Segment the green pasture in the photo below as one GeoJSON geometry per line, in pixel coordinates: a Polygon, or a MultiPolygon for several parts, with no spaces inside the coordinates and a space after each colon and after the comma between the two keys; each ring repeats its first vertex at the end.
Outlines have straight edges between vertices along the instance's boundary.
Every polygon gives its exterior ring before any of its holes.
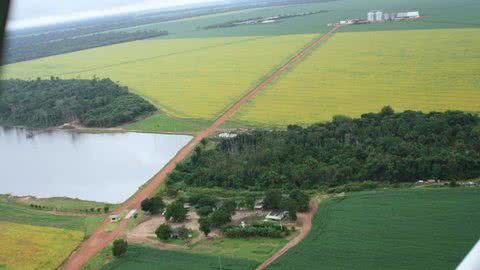
{"type": "Polygon", "coordinates": [[[135,245],[131,245],[128,249],[127,255],[123,257],[114,259],[113,261],[101,268],[102,270],[124,269],[167,270],[173,269],[178,270],[188,270],[193,269],[200,270],[219,269],[220,267],[223,269],[237,270],[254,269],[258,262],[246,259],[235,259],[218,256],[209,256],[193,254],[182,252],[159,250],[158,249],[135,245]]]}
{"type": "Polygon", "coordinates": [[[27,224],[36,226],[40,226],[60,228],[83,232],[85,235],[89,235],[96,229],[103,219],[103,215],[86,217],[80,216],[69,216],[55,215],[49,212],[32,208],[28,206],[19,204],[12,202],[0,201],[0,222],[16,223],[21,224],[27,224]]]}

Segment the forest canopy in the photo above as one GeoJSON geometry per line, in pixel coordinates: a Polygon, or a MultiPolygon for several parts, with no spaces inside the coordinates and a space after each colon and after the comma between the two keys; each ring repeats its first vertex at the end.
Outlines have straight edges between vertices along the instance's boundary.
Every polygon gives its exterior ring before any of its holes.
{"type": "Polygon", "coordinates": [[[129,93],[127,87],[120,86],[109,79],[75,80],[63,80],[53,77],[49,80],[0,80],[0,124],[42,128],[56,126],[75,121],[88,127],[111,127],[120,125],[157,110],[154,106],[139,96],[129,93]]]}
{"type": "Polygon", "coordinates": [[[294,188],[310,189],[336,186],[352,182],[373,181],[396,183],[401,182],[412,182],[423,179],[457,180],[470,179],[480,176],[480,118],[475,115],[457,111],[424,113],[412,111],[396,113],[389,107],[385,107],[380,113],[367,113],[356,119],[339,116],[335,117],[331,122],[315,124],[305,128],[298,126],[289,126],[287,130],[255,130],[240,134],[236,138],[215,139],[215,147],[211,147],[209,143],[197,147],[189,160],[182,163],[169,175],[167,182],[170,188],[179,188],[183,186],[218,187],[237,189],[264,190],[271,188],[282,188],[286,190],[294,188]]]}

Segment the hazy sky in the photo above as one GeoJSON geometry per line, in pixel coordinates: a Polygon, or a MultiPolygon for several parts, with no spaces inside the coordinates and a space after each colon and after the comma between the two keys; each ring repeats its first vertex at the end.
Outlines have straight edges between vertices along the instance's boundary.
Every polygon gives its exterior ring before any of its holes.
{"type": "Polygon", "coordinates": [[[12,0],[12,5],[9,18],[9,28],[21,28],[39,25],[45,25],[68,20],[73,20],[123,13],[134,11],[138,11],[162,8],[195,3],[208,2],[213,0],[12,0]]]}

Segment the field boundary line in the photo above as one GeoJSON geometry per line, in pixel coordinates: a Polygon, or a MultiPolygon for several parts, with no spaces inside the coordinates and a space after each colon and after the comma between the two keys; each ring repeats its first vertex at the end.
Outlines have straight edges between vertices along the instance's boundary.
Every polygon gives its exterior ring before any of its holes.
{"type": "MultiPolygon", "coordinates": [[[[316,48],[317,45],[327,39],[333,33],[340,28],[339,24],[305,47],[288,61],[272,73],[264,80],[228,108],[206,129],[198,133],[149,181],[139,190],[123,204],[113,211],[113,213],[120,213],[125,210],[130,209],[136,209],[140,208],[141,201],[149,197],[164,181],[167,175],[175,169],[176,165],[187,157],[202,140],[215,132],[219,126],[231,117],[239,108],[287,70],[291,66],[299,61],[306,55],[316,48]]],[[[65,263],[60,269],[74,270],[78,270],[93,256],[107,246],[120,235],[122,230],[126,225],[128,220],[122,219],[114,230],[110,232],[105,232],[104,228],[111,221],[107,218],[88,239],[82,243],[74,253],[67,259],[65,263]]],[[[287,244],[287,246],[291,244],[296,238],[287,244]]]]}

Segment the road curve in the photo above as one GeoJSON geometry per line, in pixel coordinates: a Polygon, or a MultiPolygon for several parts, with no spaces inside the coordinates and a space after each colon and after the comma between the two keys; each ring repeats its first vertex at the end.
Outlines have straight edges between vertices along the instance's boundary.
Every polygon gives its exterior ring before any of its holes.
{"type": "Polygon", "coordinates": [[[312,221],[313,217],[317,210],[318,205],[316,201],[312,200],[310,203],[309,212],[307,213],[302,213],[297,216],[303,222],[303,226],[301,227],[300,234],[298,235],[290,241],[281,249],[257,267],[256,270],[263,270],[274,261],[284,254],[290,249],[297,244],[307,236],[311,229],[312,225],[312,221]]]}
{"type": "MultiPolygon", "coordinates": [[[[313,50],[317,45],[325,40],[341,26],[334,26],[330,31],[316,39],[304,48],[287,62],[272,73],[254,88],[252,89],[234,104],[229,107],[206,129],[196,134],[194,138],[176,154],[170,162],[164,167],[140,190],[118,208],[114,211],[118,213],[126,209],[138,209],[141,202],[156,190],[170,172],[175,168],[176,164],[182,161],[195,147],[200,141],[216,131],[218,127],[232,116],[242,105],[253,97],[279,76],[313,50]]],[[[107,218],[87,240],[82,243],[79,247],[64,263],[61,268],[67,270],[78,270],[93,256],[105,247],[119,235],[126,224],[128,220],[122,220],[114,230],[110,232],[104,232],[105,226],[110,222],[107,218]]]]}

